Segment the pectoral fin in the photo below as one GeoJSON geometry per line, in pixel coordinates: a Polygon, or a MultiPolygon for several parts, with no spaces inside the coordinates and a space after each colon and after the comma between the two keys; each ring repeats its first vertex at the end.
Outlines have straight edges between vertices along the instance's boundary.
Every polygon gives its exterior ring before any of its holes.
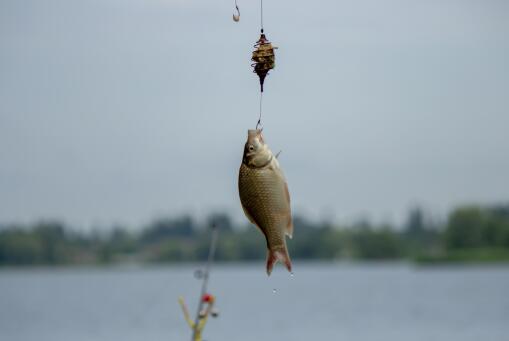
{"type": "Polygon", "coordinates": [[[251,223],[256,225],[256,223],[254,219],[249,212],[244,206],[245,205],[241,205],[243,209],[245,215],[251,223]]]}
{"type": "Polygon", "coordinates": [[[285,233],[291,240],[293,236],[293,224],[291,218],[291,216],[288,220],[288,225],[286,226],[285,233]]]}
{"type": "Polygon", "coordinates": [[[290,201],[290,197],[287,183],[285,180],[284,186],[285,190],[285,194],[288,206],[287,224],[285,228],[285,234],[291,239],[292,239],[293,233],[293,224],[291,216],[290,201]]]}
{"type": "Polygon", "coordinates": [[[251,223],[257,227],[261,233],[265,236],[265,232],[261,229],[259,225],[253,217],[247,208],[242,205],[241,205],[243,209],[245,215],[251,223]]]}

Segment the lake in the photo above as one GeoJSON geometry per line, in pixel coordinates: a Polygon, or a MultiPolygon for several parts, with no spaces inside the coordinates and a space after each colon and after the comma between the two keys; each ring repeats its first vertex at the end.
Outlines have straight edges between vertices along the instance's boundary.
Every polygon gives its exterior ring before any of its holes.
{"type": "MultiPolygon", "coordinates": [[[[203,338],[208,341],[281,341],[285,340],[412,341],[437,340],[450,341],[509,340],[509,266],[461,267],[419,267],[398,263],[337,264],[333,263],[295,263],[294,267],[295,276],[290,276],[279,264],[271,277],[267,279],[263,263],[214,266],[210,281],[210,291],[216,295],[220,318],[209,320],[203,338]]],[[[195,311],[201,283],[193,276],[196,265],[157,267],[138,267],[7,269],[0,270],[0,340],[13,341],[85,341],[135,341],[190,341],[190,331],[183,318],[177,300],[179,294],[185,298],[191,310],[195,311]]]]}

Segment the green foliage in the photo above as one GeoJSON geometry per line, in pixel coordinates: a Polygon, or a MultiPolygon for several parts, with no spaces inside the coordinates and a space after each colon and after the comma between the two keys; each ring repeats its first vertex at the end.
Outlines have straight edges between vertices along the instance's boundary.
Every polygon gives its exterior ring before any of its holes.
{"type": "Polygon", "coordinates": [[[452,250],[457,249],[482,248],[491,247],[509,247],[509,217],[504,210],[496,209],[485,209],[478,207],[472,206],[457,209],[451,213],[445,234],[445,242],[447,247],[452,250]]]}
{"type": "Polygon", "coordinates": [[[160,262],[177,261],[191,261],[196,260],[195,249],[194,245],[188,242],[182,241],[175,239],[170,239],[164,241],[160,243],[156,247],[151,250],[153,252],[149,258],[150,261],[160,262]]]}
{"type": "Polygon", "coordinates": [[[141,236],[141,242],[146,243],[152,243],[157,242],[164,239],[176,237],[193,237],[195,230],[194,222],[190,216],[182,216],[174,219],[160,219],[153,222],[144,230],[141,236]]]}
{"type": "Polygon", "coordinates": [[[227,232],[232,232],[233,228],[233,224],[229,215],[225,213],[216,212],[216,213],[211,214],[208,218],[206,226],[217,226],[217,227],[220,231],[227,232]]]}
{"type": "Polygon", "coordinates": [[[42,263],[42,246],[40,241],[34,234],[21,230],[11,229],[0,232],[0,264],[21,265],[34,264],[38,264],[42,263]]]}
{"type": "Polygon", "coordinates": [[[419,263],[486,263],[509,262],[509,248],[470,248],[468,249],[459,249],[449,250],[446,252],[434,255],[421,255],[413,259],[419,263]]]}
{"type": "MultiPolygon", "coordinates": [[[[202,226],[188,216],[155,220],[136,234],[118,225],[107,232],[78,233],[58,222],[46,221],[26,226],[0,226],[0,265],[41,265],[96,264],[118,262],[166,262],[199,261],[206,259],[209,246],[210,230],[205,227],[214,224],[220,228],[220,235],[216,256],[218,261],[243,261],[264,260],[266,256],[265,238],[255,226],[237,227],[227,214],[213,213],[202,226]]],[[[418,208],[411,209],[402,230],[388,225],[377,226],[365,221],[349,226],[341,227],[321,222],[315,223],[298,216],[294,218],[294,239],[288,240],[288,246],[292,259],[318,260],[345,259],[377,260],[386,259],[410,259],[422,262],[444,262],[509,261],[509,206],[485,208],[474,206],[466,206],[452,211],[447,221],[442,225],[434,223],[418,208]]]]}
{"type": "Polygon", "coordinates": [[[393,259],[403,257],[403,243],[398,235],[386,227],[379,230],[366,229],[352,230],[350,233],[351,242],[354,255],[362,259],[393,259]]]}
{"type": "Polygon", "coordinates": [[[65,227],[57,222],[40,222],[32,227],[30,231],[22,228],[16,227],[9,228],[0,232],[0,264],[26,265],[35,264],[47,264],[51,265],[70,263],[73,253],[73,249],[69,244],[65,234],[65,227]]]}

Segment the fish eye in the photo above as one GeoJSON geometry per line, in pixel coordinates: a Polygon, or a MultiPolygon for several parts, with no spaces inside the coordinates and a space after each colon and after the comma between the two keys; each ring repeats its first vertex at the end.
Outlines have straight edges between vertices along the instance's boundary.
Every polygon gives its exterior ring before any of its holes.
{"type": "Polygon", "coordinates": [[[253,145],[249,145],[248,149],[250,150],[248,151],[253,151],[254,150],[254,146],[253,145]]]}

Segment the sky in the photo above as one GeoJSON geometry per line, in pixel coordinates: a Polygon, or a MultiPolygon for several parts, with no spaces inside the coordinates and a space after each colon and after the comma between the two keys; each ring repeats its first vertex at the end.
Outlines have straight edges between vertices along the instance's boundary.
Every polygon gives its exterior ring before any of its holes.
{"type": "MultiPolygon", "coordinates": [[[[237,177],[247,130],[254,127],[258,118],[259,84],[250,67],[251,48],[260,35],[259,1],[238,0],[241,22],[233,22],[234,1],[186,0],[0,0],[0,222],[28,222],[40,219],[60,219],[79,228],[123,223],[134,227],[158,217],[189,213],[201,218],[214,211],[225,211],[245,223],[238,198],[237,177]]],[[[345,222],[363,218],[391,222],[401,222],[409,208],[418,205],[439,216],[464,203],[493,204],[509,202],[509,2],[502,0],[432,0],[280,1],[264,0],[264,22],[266,35],[276,46],[276,68],[266,77],[263,110],[264,137],[274,152],[281,150],[280,163],[288,180],[294,212],[314,218],[345,222]]]]}

